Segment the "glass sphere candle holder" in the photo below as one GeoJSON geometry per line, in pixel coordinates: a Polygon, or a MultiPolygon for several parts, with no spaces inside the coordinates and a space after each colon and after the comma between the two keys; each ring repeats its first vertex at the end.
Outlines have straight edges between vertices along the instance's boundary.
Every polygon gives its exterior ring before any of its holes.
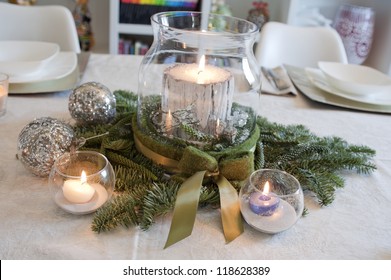
{"type": "Polygon", "coordinates": [[[253,172],[245,184],[241,189],[239,194],[240,200],[240,206],[243,217],[248,224],[258,230],[263,232],[272,234],[287,230],[294,225],[301,216],[304,208],[304,201],[303,192],[299,182],[294,176],[283,171],[271,169],[261,169],[253,172]]]}
{"type": "Polygon", "coordinates": [[[138,96],[139,102],[137,120],[138,127],[145,134],[151,136],[161,143],[180,142],[211,150],[216,150],[224,148],[220,143],[238,144],[250,135],[255,126],[255,115],[259,107],[260,89],[259,68],[253,52],[253,47],[258,31],[257,25],[242,19],[220,15],[195,12],[177,12],[161,12],[152,16],[151,21],[154,33],[154,40],[151,47],[144,57],[140,66],[138,96]]]}
{"type": "Polygon", "coordinates": [[[56,160],[49,175],[49,186],[53,199],[58,206],[67,212],[74,214],[86,214],[94,212],[102,206],[111,198],[115,184],[115,173],[110,163],[105,156],[97,152],[91,151],[77,151],[73,153],[65,153],[56,160]]]}

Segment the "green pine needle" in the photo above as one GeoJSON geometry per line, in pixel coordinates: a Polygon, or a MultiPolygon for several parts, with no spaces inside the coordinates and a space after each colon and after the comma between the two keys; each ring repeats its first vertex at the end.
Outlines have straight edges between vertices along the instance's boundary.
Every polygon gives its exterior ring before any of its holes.
{"type": "MultiPolygon", "coordinates": [[[[178,176],[166,176],[163,168],[155,164],[138,152],[134,144],[131,119],[137,112],[137,95],[126,91],[116,91],[117,111],[117,117],[113,123],[86,127],[77,124],[74,129],[77,136],[87,138],[108,132],[110,134],[88,140],[81,149],[98,150],[105,154],[114,167],[116,176],[115,197],[107,204],[96,212],[92,224],[92,230],[96,232],[109,231],[119,226],[127,227],[137,225],[146,230],[153,224],[156,217],[171,211],[174,205],[178,189],[185,178],[178,176]]],[[[283,170],[293,175],[298,179],[306,193],[312,193],[320,205],[329,205],[335,199],[335,190],[344,187],[345,182],[340,172],[344,170],[351,170],[361,174],[369,174],[376,170],[376,166],[372,161],[376,151],[366,146],[352,145],[338,137],[318,137],[302,125],[283,125],[270,122],[265,118],[259,117],[256,121],[262,132],[255,148],[254,157],[254,163],[255,169],[272,168],[283,170]]],[[[207,184],[202,188],[200,198],[200,207],[211,206],[216,208],[219,204],[219,195],[217,186],[212,182],[207,184]]],[[[186,131],[197,139],[202,139],[205,135],[199,135],[189,127],[186,131]]],[[[239,190],[242,182],[231,182],[239,190]]],[[[309,212],[306,208],[305,215],[309,212]]]]}

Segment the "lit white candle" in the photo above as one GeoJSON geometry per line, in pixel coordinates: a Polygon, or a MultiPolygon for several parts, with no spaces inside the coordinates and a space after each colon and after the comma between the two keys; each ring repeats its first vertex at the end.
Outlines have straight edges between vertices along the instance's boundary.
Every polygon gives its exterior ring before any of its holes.
{"type": "MultiPolygon", "coordinates": [[[[164,85],[162,97],[162,110],[167,112],[170,108],[172,114],[178,111],[182,112],[185,110],[190,113],[186,116],[193,115],[193,121],[199,122],[199,130],[205,133],[213,135],[216,127],[215,120],[218,119],[222,122],[225,122],[231,113],[234,85],[234,81],[232,73],[225,69],[211,65],[205,65],[205,56],[202,56],[199,63],[185,64],[177,64],[166,69],[164,73],[163,84],[164,85]]],[[[172,127],[176,124],[172,122],[172,127]]],[[[180,124],[182,120],[178,120],[180,124]]]]}
{"type": "Polygon", "coordinates": [[[6,87],[0,84],[0,117],[4,112],[5,114],[6,106],[6,100],[8,95],[8,91],[6,87]]]}
{"type": "Polygon", "coordinates": [[[169,108],[166,118],[166,132],[167,134],[171,134],[172,126],[172,117],[170,109],[169,108]]]}
{"type": "Polygon", "coordinates": [[[5,87],[1,85],[0,86],[0,98],[4,96],[7,96],[7,92],[5,87]]]}
{"type": "Polygon", "coordinates": [[[63,193],[65,198],[69,201],[73,203],[77,203],[80,204],[85,203],[91,200],[95,193],[95,188],[88,184],[86,178],[86,174],[83,170],[82,172],[80,180],[73,179],[67,180],[64,182],[63,189],[63,193]]]}
{"type": "Polygon", "coordinates": [[[202,56],[199,64],[191,63],[193,64],[179,64],[169,68],[166,72],[167,74],[171,75],[174,79],[194,84],[204,85],[213,84],[224,83],[232,77],[232,73],[222,68],[211,65],[205,65],[205,56],[202,56]]]}

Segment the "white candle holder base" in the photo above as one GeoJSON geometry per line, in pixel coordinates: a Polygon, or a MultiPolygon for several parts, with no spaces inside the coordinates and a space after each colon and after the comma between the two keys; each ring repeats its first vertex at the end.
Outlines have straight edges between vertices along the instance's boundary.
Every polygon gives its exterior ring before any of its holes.
{"type": "Polygon", "coordinates": [[[280,204],[276,211],[270,216],[264,216],[256,214],[250,209],[248,201],[249,200],[243,199],[241,201],[241,209],[244,220],[252,227],[263,232],[267,233],[272,234],[284,231],[292,227],[296,223],[297,219],[296,212],[294,208],[287,202],[283,200],[280,201],[280,204]]]}
{"type": "Polygon", "coordinates": [[[108,200],[108,193],[104,187],[98,184],[92,184],[92,186],[95,190],[95,193],[91,200],[85,203],[73,203],[67,200],[64,196],[62,191],[57,192],[54,198],[57,205],[61,208],[67,212],[74,214],[87,214],[95,212],[98,209],[108,200]]]}

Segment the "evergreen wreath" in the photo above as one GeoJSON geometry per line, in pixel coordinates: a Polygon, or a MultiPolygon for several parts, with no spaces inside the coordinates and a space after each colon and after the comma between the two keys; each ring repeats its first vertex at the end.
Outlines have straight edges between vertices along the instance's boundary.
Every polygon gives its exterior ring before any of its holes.
{"type": "MultiPolygon", "coordinates": [[[[165,214],[173,209],[178,189],[186,178],[177,175],[167,176],[163,167],[157,165],[136,150],[133,135],[132,120],[137,112],[137,95],[131,92],[118,90],[115,93],[117,104],[117,115],[114,123],[90,126],[75,125],[74,129],[77,137],[89,138],[96,135],[105,134],[101,137],[97,137],[87,141],[81,149],[98,151],[106,156],[113,166],[116,176],[115,195],[113,199],[95,213],[92,223],[92,230],[96,232],[110,231],[118,226],[128,227],[137,225],[146,230],[152,225],[156,217],[165,214]]],[[[329,205],[334,199],[336,189],[344,187],[344,180],[340,174],[341,170],[353,170],[360,174],[369,174],[377,169],[372,160],[375,155],[375,151],[367,146],[353,145],[338,137],[318,137],[302,125],[283,125],[270,122],[265,117],[257,117],[257,123],[261,131],[254,155],[254,169],[266,168],[284,170],[297,178],[305,192],[314,194],[319,204],[323,206],[329,205]]],[[[217,186],[212,182],[208,182],[202,187],[199,206],[204,207],[208,206],[215,208],[219,206],[219,194],[217,186]]],[[[242,182],[230,182],[239,191],[242,182]]]]}

